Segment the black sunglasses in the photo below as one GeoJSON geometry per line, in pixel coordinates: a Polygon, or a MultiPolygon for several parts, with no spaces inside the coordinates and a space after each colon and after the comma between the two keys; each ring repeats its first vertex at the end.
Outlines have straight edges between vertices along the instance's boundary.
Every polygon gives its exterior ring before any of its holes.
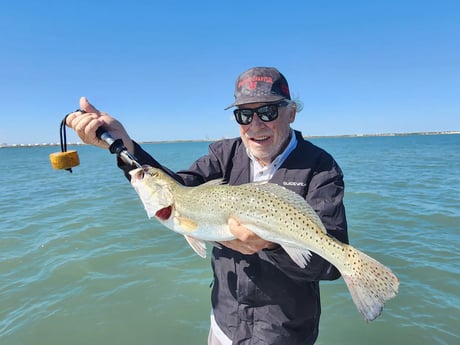
{"type": "Polygon", "coordinates": [[[276,120],[278,116],[278,108],[281,107],[286,106],[289,104],[286,100],[278,103],[265,105],[254,109],[242,109],[240,108],[233,111],[235,118],[238,124],[243,125],[248,125],[252,122],[254,113],[264,122],[270,122],[276,120]]]}

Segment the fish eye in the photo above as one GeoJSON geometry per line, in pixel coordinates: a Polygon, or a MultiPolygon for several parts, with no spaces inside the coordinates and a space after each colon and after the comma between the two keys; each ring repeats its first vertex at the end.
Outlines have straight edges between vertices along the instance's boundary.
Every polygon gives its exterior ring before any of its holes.
{"type": "Polygon", "coordinates": [[[142,176],[148,175],[152,176],[153,175],[150,171],[150,167],[146,165],[143,165],[142,170],[139,172],[142,172],[142,176]]]}

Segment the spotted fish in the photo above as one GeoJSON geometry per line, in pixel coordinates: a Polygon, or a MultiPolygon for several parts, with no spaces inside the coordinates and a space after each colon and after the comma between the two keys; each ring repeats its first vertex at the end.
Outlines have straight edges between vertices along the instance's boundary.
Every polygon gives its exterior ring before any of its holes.
{"type": "Polygon", "coordinates": [[[137,192],[146,210],[149,217],[155,217],[168,228],[183,235],[195,251],[202,257],[206,256],[205,242],[217,242],[235,239],[227,224],[228,219],[232,217],[265,240],[279,244],[297,265],[303,268],[307,266],[313,251],[334,265],[340,272],[350,292],[355,305],[366,321],[371,321],[379,316],[387,300],[396,296],[399,284],[399,280],[390,269],[360,251],[329,236],[318,215],[301,196],[281,186],[270,183],[250,183],[237,186],[226,185],[219,181],[212,181],[196,187],[188,187],[180,184],[160,169],[146,166],[131,171],[131,183],[137,192]]]}

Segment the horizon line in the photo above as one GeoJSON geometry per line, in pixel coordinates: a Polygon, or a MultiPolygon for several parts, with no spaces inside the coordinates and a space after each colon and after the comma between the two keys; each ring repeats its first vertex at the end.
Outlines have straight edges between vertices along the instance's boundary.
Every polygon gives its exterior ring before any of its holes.
{"type": "MultiPolygon", "coordinates": [[[[460,130],[455,130],[453,131],[430,131],[416,132],[386,133],[350,134],[328,135],[303,135],[304,138],[349,138],[372,137],[404,136],[423,135],[453,135],[460,134],[460,130]]],[[[138,144],[166,143],[173,143],[196,142],[214,142],[219,140],[228,139],[225,137],[218,139],[182,139],[173,140],[175,139],[167,140],[139,141],[138,144]]],[[[27,147],[50,146],[60,146],[60,143],[46,143],[24,144],[26,143],[16,144],[0,143],[0,148],[17,147],[27,147]]],[[[73,143],[67,143],[67,145],[77,146],[90,145],[80,142],[73,143]]]]}

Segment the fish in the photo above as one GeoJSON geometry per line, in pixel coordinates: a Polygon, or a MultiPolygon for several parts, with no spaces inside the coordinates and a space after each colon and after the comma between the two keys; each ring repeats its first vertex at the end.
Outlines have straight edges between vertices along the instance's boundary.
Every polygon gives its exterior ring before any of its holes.
{"type": "Polygon", "coordinates": [[[202,257],[206,257],[206,242],[218,245],[223,241],[234,240],[235,236],[229,230],[228,219],[233,218],[263,239],[280,245],[296,265],[302,268],[307,268],[312,252],[322,257],[337,268],[345,282],[357,308],[367,322],[372,321],[380,315],[386,302],[397,295],[400,280],[390,269],[378,261],[350,245],[343,243],[329,235],[319,216],[303,197],[282,186],[268,182],[255,182],[239,185],[228,185],[221,179],[213,180],[197,186],[186,186],[182,185],[161,169],[146,165],[130,171],[132,185],[141,200],[149,218],[155,217],[158,221],[171,230],[183,235],[195,252],[202,257]]]}

